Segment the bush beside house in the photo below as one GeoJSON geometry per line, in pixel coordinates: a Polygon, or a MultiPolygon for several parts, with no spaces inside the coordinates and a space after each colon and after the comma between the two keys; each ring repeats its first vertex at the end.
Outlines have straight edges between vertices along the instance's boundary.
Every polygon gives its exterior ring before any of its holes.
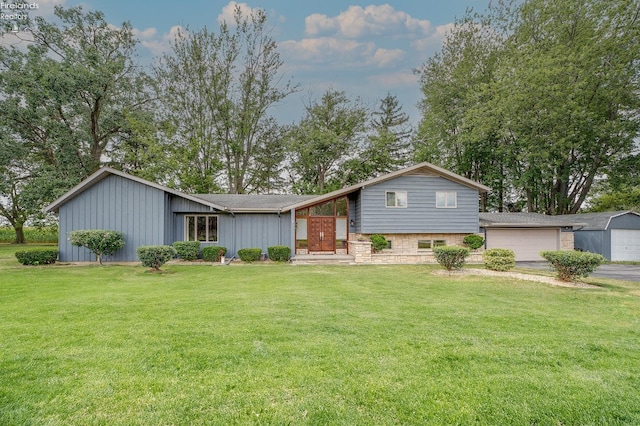
{"type": "Polygon", "coordinates": [[[31,249],[29,250],[25,250],[17,251],[15,255],[18,261],[23,265],[46,265],[55,263],[58,257],[58,249],[31,249]]]}
{"type": "Polygon", "coordinates": [[[160,270],[160,267],[170,260],[176,255],[176,251],[172,246],[164,245],[158,246],[141,246],[136,249],[137,254],[143,266],[152,268],[155,270],[160,270]]]}
{"type": "Polygon", "coordinates": [[[507,271],[515,267],[515,254],[513,250],[507,249],[496,248],[487,250],[483,254],[483,261],[487,269],[498,271],[507,271]]]}
{"type": "Polygon", "coordinates": [[[547,260],[556,271],[558,278],[564,281],[572,281],[580,277],[587,277],[599,266],[606,260],[602,255],[589,252],[567,251],[544,251],[539,254],[547,260]]]}
{"type": "Polygon", "coordinates": [[[220,262],[221,257],[227,253],[227,248],[222,246],[207,246],[202,249],[202,260],[209,262],[220,262]]]}
{"type": "Polygon", "coordinates": [[[200,241],[177,241],[172,244],[177,254],[179,259],[190,261],[196,260],[200,254],[200,241]]]}
{"type": "Polygon", "coordinates": [[[466,257],[470,254],[470,249],[465,247],[449,246],[442,246],[433,248],[434,257],[439,264],[449,271],[453,269],[460,269],[464,265],[466,257]]]}
{"type": "Polygon", "coordinates": [[[124,233],[111,230],[76,230],[69,233],[69,241],[71,245],[79,247],[84,247],[88,249],[96,255],[96,259],[102,266],[102,256],[107,255],[111,255],[122,248],[125,244],[124,233]]]}
{"type": "Polygon", "coordinates": [[[250,263],[259,260],[262,253],[262,248],[244,248],[237,251],[238,256],[242,261],[250,263]]]}
{"type": "Polygon", "coordinates": [[[291,251],[290,247],[286,246],[272,246],[267,249],[269,259],[280,262],[284,262],[289,260],[291,255],[291,251]]]}

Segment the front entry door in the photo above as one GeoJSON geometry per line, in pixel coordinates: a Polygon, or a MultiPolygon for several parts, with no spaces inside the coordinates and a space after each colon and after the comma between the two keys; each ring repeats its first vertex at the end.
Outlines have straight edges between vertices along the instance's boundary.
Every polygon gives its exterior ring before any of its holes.
{"type": "Polygon", "coordinates": [[[309,239],[308,243],[310,252],[335,252],[335,217],[310,217],[309,224],[309,239]]]}

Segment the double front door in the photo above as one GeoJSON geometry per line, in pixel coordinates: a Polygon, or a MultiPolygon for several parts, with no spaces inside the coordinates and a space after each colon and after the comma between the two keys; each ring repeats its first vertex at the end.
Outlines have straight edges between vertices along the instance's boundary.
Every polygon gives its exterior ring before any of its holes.
{"type": "Polygon", "coordinates": [[[335,217],[309,217],[309,227],[308,246],[310,252],[335,252],[335,217]]]}

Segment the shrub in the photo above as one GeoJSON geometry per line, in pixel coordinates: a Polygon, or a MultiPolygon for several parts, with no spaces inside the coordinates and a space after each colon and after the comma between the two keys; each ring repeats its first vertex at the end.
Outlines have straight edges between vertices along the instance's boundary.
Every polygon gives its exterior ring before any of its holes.
{"type": "Polygon", "coordinates": [[[262,248],[244,248],[239,250],[238,251],[238,257],[243,261],[251,263],[251,262],[259,260],[262,252],[262,248]]]}
{"type": "Polygon", "coordinates": [[[370,241],[371,241],[374,252],[379,252],[388,247],[388,243],[386,239],[383,235],[377,234],[375,234],[370,236],[370,241]]]}
{"type": "Polygon", "coordinates": [[[227,247],[217,246],[207,246],[202,249],[202,257],[204,261],[211,262],[220,262],[221,257],[225,255],[227,251],[227,247]]]}
{"type": "Polygon", "coordinates": [[[136,249],[138,257],[140,260],[143,266],[152,268],[155,270],[159,270],[161,266],[171,259],[176,255],[176,251],[172,246],[164,245],[160,245],[158,246],[141,246],[136,249]]]}
{"type": "Polygon", "coordinates": [[[471,234],[464,237],[463,242],[466,246],[470,247],[472,250],[476,250],[484,245],[484,239],[481,235],[471,234]]]}
{"type": "Polygon", "coordinates": [[[200,241],[177,241],[172,244],[179,258],[184,260],[191,261],[197,259],[200,252],[200,241]]]}
{"type": "Polygon", "coordinates": [[[283,262],[288,261],[290,257],[291,253],[291,249],[287,246],[270,246],[267,251],[269,258],[274,261],[283,262]]]}
{"type": "Polygon", "coordinates": [[[491,270],[498,271],[507,271],[515,266],[515,255],[514,251],[509,249],[504,249],[497,248],[486,250],[483,254],[483,260],[486,267],[491,270]]]}
{"type": "Polygon", "coordinates": [[[80,247],[85,247],[95,254],[98,262],[102,265],[102,255],[110,255],[114,253],[125,245],[124,234],[118,231],[104,230],[77,230],[70,233],[69,241],[72,245],[80,247]]]}
{"type": "Polygon", "coordinates": [[[567,251],[544,251],[539,254],[547,260],[556,271],[559,279],[566,281],[572,281],[579,277],[586,277],[592,273],[597,267],[603,263],[605,259],[602,255],[589,252],[567,251]]]}
{"type": "Polygon", "coordinates": [[[55,263],[58,257],[58,249],[32,249],[30,250],[24,250],[18,251],[14,254],[19,262],[24,265],[44,265],[51,264],[55,263]]]}
{"type": "Polygon", "coordinates": [[[433,252],[437,262],[450,272],[453,269],[461,269],[466,259],[470,252],[469,248],[453,246],[441,246],[439,247],[434,247],[433,252]]]}

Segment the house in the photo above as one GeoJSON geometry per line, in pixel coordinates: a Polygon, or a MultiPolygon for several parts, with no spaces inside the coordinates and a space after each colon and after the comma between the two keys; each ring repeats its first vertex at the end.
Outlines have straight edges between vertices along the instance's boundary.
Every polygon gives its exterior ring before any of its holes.
{"type": "Polygon", "coordinates": [[[584,224],[575,228],[575,248],[584,251],[602,254],[607,260],[616,261],[640,261],[640,214],[632,211],[616,211],[612,212],[589,213],[570,215],[566,217],[584,224]]]}
{"type": "Polygon", "coordinates": [[[540,261],[544,260],[539,253],[546,250],[574,250],[574,229],[584,225],[578,218],[571,218],[565,215],[553,216],[535,213],[480,213],[479,216],[481,229],[485,237],[485,249],[498,248],[513,249],[517,261],[540,261]]]}
{"type": "Polygon", "coordinates": [[[229,256],[235,255],[240,248],[261,247],[265,253],[271,245],[288,245],[295,255],[324,254],[346,254],[354,256],[356,262],[411,263],[432,260],[432,248],[441,245],[460,245],[464,236],[478,232],[478,210],[479,194],[488,191],[488,187],[428,163],[422,163],[323,195],[240,195],[221,194],[191,195],[106,167],[100,169],[47,207],[45,212],[56,212],[59,217],[59,248],[61,261],[88,261],[94,259],[87,249],[70,246],[67,233],[81,229],[108,229],[124,232],[126,246],[108,259],[115,261],[137,261],[136,247],[143,245],[162,245],[184,240],[200,240],[202,245],[227,246],[229,256]],[[390,248],[380,255],[371,254],[370,244],[366,241],[371,234],[383,234],[390,242],[390,248]]]}

